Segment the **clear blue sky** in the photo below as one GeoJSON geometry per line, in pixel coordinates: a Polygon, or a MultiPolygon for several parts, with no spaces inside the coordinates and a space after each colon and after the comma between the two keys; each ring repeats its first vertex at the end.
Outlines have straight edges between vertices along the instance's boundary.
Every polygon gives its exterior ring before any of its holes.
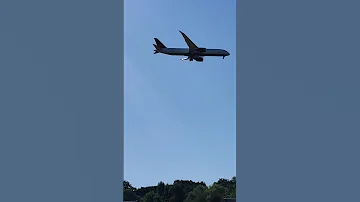
{"type": "Polygon", "coordinates": [[[187,179],[195,181],[203,181],[209,184],[221,178],[230,178],[236,174],[236,98],[235,92],[236,88],[236,36],[235,1],[214,1],[210,2],[205,0],[195,1],[175,1],[159,0],[153,1],[139,0],[125,1],[125,102],[125,148],[124,177],[135,187],[155,185],[160,181],[171,183],[177,179],[187,179]],[[201,47],[226,49],[231,53],[230,57],[205,58],[203,63],[184,61],[180,60],[181,56],[153,55],[153,37],[159,38],[167,47],[188,47],[178,30],[184,31],[195,44],[201,47]]]}

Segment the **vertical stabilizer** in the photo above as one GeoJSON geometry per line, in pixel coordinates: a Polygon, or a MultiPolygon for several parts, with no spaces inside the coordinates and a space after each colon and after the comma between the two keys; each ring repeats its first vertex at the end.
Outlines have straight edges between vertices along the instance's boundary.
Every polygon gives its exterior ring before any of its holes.
{"type": "Polygon", "coordinates": [[[166,48],[166,47],[159,39],[155,38],[153,39],[155,40],[157,49],[166,48]]]}

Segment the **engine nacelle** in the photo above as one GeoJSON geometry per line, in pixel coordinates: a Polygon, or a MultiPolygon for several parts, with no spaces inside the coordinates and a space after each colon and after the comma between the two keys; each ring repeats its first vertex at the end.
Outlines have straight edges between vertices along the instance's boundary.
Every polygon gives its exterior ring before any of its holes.
{"type": "Polygon", "coordinates": [[[198,48],[197,50],[200,52],[206,52],[206,48],[198,48]]]}
{"type": "Polygon", "coordinates": [[[203,60],[203,57],[194,57],[193,59],[197,61],[198,62],[203,62],[204,58],[203,60]]]}

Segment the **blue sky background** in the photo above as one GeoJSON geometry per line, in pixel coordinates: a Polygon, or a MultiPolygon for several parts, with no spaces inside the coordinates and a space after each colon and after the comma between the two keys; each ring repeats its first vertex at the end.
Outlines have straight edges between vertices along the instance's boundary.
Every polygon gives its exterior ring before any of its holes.
{"type": "Polygon", "coordinates": [[[203,181],[209,184],[221,178],[230,178],[236,174],[235,114],[236,104],[235,96],[236,76],[236,31],[235,20],[236,14],[235,1],[175,1],[159,0],[153,1],[139,0],[125,1],[125,68],[124,72],[125,78],[125,124],[124,177],[135,187],[155,185],[160,181],[171,183],[177,179],[187,179],[195,181],[203,181]],[[184,61],[180,60],[181,56],[153,55],[153,37],[159,38],[167,47],[188,47],[178,30],[182,31],[200,47],[215,48],[223,48],[230,52],[231,56],[224,59],[220,57],[205,57],[203,63],[184,61]]]}

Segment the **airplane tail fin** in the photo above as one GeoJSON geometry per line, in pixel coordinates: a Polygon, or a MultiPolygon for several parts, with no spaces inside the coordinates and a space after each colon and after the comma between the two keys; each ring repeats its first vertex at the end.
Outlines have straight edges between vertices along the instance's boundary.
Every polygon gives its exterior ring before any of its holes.
{"type": "Polygon", "coordinates": [[[163,48],[167,48],[158,38],[154,38],[154,39],[156,43],[157,48],[159,49],[163,48]]]}
{"type": "Polygon", "coordinates": [[[154,39],[156,43],[157,44],[153,44],[154,48],[155,46],[154,54],[160,53],[159,52],[159,50],[163,48],[167,48],[166,47],[159,39],[155,38],[154,39]]]}

